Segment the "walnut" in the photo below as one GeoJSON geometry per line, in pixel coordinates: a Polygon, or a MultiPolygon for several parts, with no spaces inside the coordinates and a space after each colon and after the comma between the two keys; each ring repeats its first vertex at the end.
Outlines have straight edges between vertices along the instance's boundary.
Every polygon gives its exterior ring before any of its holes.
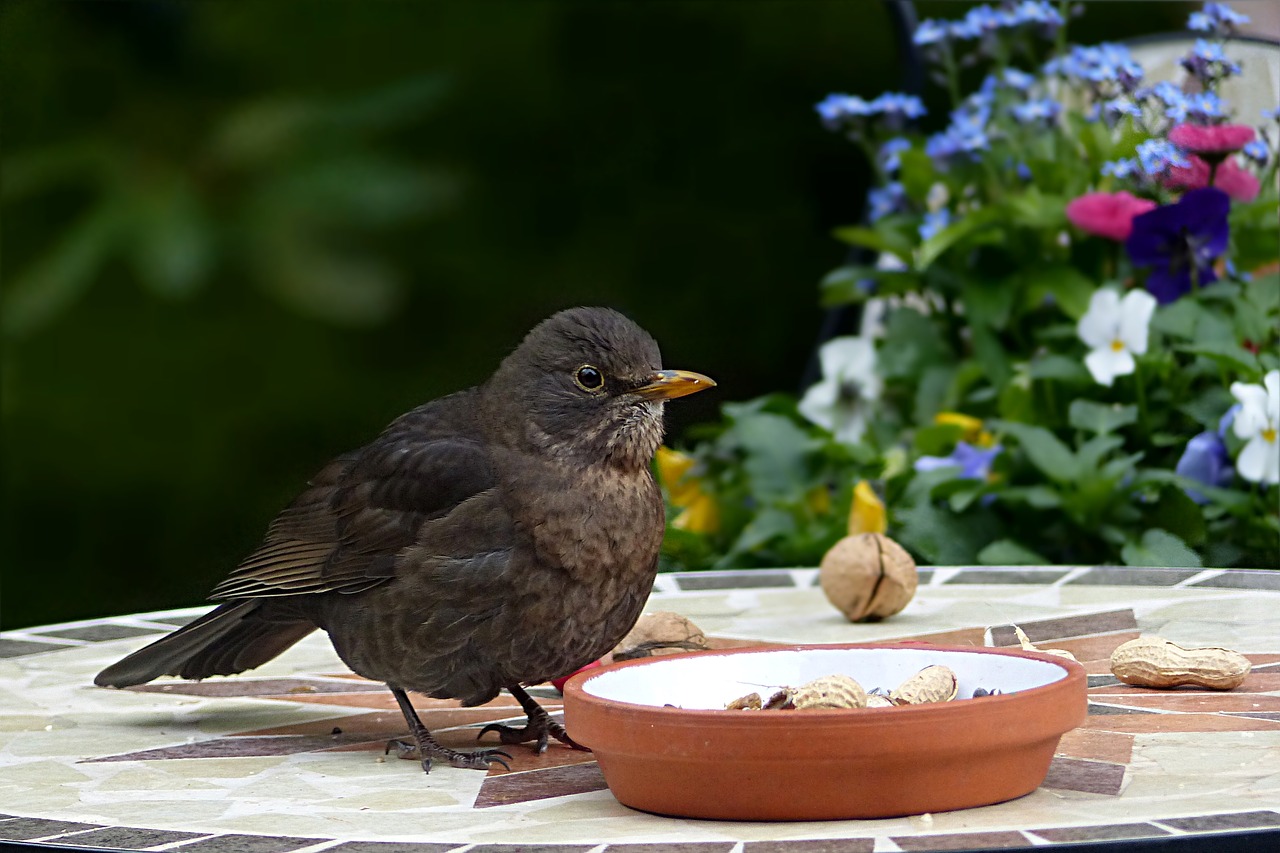
{"type": "Polygon", "coordinates": [[[665,611],[643,614],[630,631],[615,648],[612,654],[614,662],[658,655],[710,649],[706,636],[692,621],[677,613],[665,611]]]}
{"type": "Polygon", "coordinates": [[[918,583],[918,574],[915,563],[905,549],[884,534],[865,533],[842,538],[824,555],[820,567],[820,584],[829,601],[851,621],[878,621],[901,611],[914,596],[918,583]]]}

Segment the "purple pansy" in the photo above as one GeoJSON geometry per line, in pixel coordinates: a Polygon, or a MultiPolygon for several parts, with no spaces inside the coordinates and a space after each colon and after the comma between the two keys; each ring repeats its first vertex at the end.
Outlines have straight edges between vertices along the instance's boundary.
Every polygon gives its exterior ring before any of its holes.
{"type": "Polygon", "coordinates": [[[950,467],[961,468],[959,478],[986,480],[994,460],[1003,450],[1002,445],[995,445],[990,448],[982,449],[960,440],[950,455],[945,457],[923,456],[914,462],[914,469],[918,472],[925,472],[950,467]]]}
{"type": "MultiPolygon", "coordinates": [[[[1211,487],[1221,488],[1230,485],[1234,475],[1225,443],[1217,432],[1205,431],[1189,440],[1184,451],[1175,468],[1176,474],[1211,487]]],[[[1199,504],[1208,503],[1208,498],[1194,489],[1183,490],[1191,500],[1199,504]]]]}
{"type": "Polygon", "coordinates": [[[1230,200],[1226,193],[1211,186],[1187,192],[1178,203],[1158,207],[1134,218],[1132,231],[1125,245],[1134,266],[1151,267],[1146,286],[1160,304],[1170,304],[1191,289],[1193,277],[1201,285],[1217,281],[1212,262],[1226,251],[1229,235],[1228,216],[1230,200]]]}

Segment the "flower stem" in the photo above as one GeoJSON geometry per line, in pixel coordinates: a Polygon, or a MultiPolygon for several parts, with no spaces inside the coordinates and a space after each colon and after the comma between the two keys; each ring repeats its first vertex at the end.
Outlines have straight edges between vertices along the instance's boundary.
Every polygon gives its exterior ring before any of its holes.
{"type": "Polygon", "coordinates": [[[1139,409],[1139,425],[1143,435],[1150,435],[1151,431],[1142,372],[1140,362],[1135,358],[1134,380],[1136,401],[1139,409]]]}

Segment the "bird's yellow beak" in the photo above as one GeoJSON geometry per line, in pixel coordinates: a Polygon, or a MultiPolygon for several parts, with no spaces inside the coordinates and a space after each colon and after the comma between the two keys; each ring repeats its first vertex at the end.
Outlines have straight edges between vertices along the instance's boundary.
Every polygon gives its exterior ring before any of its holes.
{"type": "Polygon", "coordinates": [[[668,400],[689,395],[715,386],[717,382],[704,375],[690,371],[678,370],[661,370],[653,373],[646,384],[634,389],[633,393],[650,400],[668,400]]]}

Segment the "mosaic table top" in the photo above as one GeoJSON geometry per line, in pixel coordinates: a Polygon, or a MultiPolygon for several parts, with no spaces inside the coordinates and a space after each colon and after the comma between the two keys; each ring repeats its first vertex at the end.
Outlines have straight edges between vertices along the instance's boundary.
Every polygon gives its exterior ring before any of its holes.
{"type": "MultiPolygon", "coordinates": [[[[566,853],[798,853],[1027,847],[1068,842],[1171,838],[1210,833],[1280,831],[1280,572],[1167,570],[1104,567],[992,569],[924,568],[917,596],[902,614],[877,624],[850,624],[825,601],[811,569],[659,576],[648,609],[673,610],[691,618],[719,643],[823,643],[922,639],[956,645],[1015,645],[1014,623],[1040,645],[1073,651],[1089,672],[1090,714],[1084,725],[1064,736],[1044,785],[1027,797],[988,807],[895,819],[786,823],[683,820],[632,811],[613,799],[590,755],[553,745],[543,757],[516,747],[511,769],[469,770],[438,766],[427,776],[416,763],[383,756],[385,741],[405,733],[391,693],[346,671],[320,632],[251,674],[196,683],[169,679],[120,692],[91,686],[98,669],[204,611],[197,608],[39,627],[0,634],[0,840],[132,850],[381,853],[440,853],[465,847],[478,853],[544,850],[566,853]],[[1106,659],[1116,644],[1150,632],[1186,645],[1220,645],[1244,652],[1254,664],[1247,681],[1234,691],[1148,690],[1123,685],[1110,675],[1106,659]]],[[[469,747],[485,722],[523,717],[506,696],[478,709],[415,696],[423,721],[448,745],[469,747]]],[[[549,685],[531,690],[550,711],[558,709],[558,693],[549,685]]]]}

